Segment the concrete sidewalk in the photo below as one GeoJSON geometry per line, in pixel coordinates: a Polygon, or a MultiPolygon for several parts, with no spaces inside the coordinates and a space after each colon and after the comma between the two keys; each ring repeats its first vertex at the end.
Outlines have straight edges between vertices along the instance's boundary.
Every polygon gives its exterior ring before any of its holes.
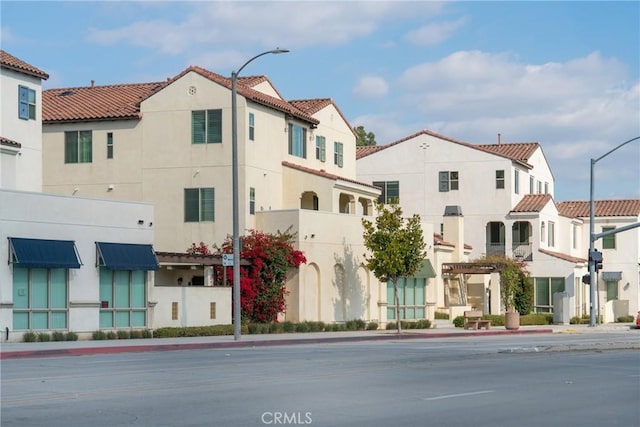
{"type": "Polygon", "coordinates": [[[419,330],[406,330],[400,335],[392,330],[298,333],[269,334],[259,335],[242,335],[239,341],[232,336],[219,336],[107,340],[88,340],[26,343],[22,342],[5,342],[0,345],[0,359],[27,358],[134,352],[184,350],[190,349],[233,348],[284,345],[367,341],[465,337],[475,337],[511,334],[594,333],[619,333],[630,332],[632,340],[636,338],[640,341],[640,330],[632,330],[629,324],[617,324],[599,325],[593,328],[586,325],[556,325],[522,326],[516,331],[507,330],[500,326],[493,327],[489,330],[467,330],[456,328],[448,322],[436,322],[435,328],[419,330]]]}

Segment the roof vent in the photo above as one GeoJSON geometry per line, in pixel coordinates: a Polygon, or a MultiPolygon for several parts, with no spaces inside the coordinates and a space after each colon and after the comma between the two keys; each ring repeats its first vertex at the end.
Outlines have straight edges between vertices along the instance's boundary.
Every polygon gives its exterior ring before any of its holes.
{"type": "Polygon", "coordinates": [[[74,92],[70,90],[66,90],[66,91],[60,93],[59,96],[69,96],[74,94],[74,92]]]}
{"type": "Polygon", "coordinates": [[[463,216],[462,211],[460,206],[446,206],[445,209],[444,216],[463,216]]]}

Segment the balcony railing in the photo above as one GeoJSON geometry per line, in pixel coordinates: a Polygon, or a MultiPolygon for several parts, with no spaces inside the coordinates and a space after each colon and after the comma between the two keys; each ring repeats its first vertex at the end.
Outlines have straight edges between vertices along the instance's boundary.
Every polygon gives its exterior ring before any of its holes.
{"type": "Polygon", "coordinates": [[[505,255],[505,247],[504,243],[488,243],[486,247],[486,253],[488,256],[493,255],[505,255]]]}
{"type": "Polygon", "coordinates": [[[532,252],[532,243],[514,243],[513,246],[512,257],[517,260],[528,261],[533,261],[532,252]]]}

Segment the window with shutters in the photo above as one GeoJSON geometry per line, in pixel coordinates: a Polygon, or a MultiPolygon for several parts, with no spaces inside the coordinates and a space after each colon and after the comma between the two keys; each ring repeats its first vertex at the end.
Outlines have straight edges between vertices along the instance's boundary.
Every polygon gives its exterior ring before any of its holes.
{"type": "Polygon", "coordinates": [[[35,90],[29,88],[21,85],[19,85],[19,118],[26,120],[35,120],[36,112],[36,94],[35,90]]]}
{"type": "Polygon", "coordinates": [[[215,219],[215,192],[214,188],[188,188],[184,190],[184,222],[213,222],[215,219]]]}
{"type": "Polygon", "coordinates": [[[200,110],[192,111],[192,144],[222,143],[222,109],[217,109],[215,110],[200,110]]]}

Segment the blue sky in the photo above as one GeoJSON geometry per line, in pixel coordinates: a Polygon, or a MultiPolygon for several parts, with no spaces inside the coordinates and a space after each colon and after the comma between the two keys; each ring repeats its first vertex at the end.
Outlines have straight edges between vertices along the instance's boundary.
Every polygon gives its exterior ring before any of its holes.
{"type": "MultiPolygon", "coordinates": [[[[6,51],[51,74],[43,88],[86,86],[94,79],[97,85],[157,81],[175,76],[190,65],[198,65],[227,76],[257,53],[278,47],[290,49],[290,54],[263,56],[243,70],[242,75],[267,75],[286,99],[332,98],[353,126],[361,125],[375,133],[378,144],[388,144],[425,128],[473,144],[496,143],[498,133],[504,142],[540,142],[554,173],[556,183],[555,200],[588,200],[590,159],[600,157],[622,143],[640,135],[640,1],[611,2],[543,1],[530,2],[336,1],[200,1],[70,2],[1,0],[0,5],[0,46],[6,51]]],[[[596,163],[595,198],[640,198],[640,140],[633,141],[596,163]]]]}

